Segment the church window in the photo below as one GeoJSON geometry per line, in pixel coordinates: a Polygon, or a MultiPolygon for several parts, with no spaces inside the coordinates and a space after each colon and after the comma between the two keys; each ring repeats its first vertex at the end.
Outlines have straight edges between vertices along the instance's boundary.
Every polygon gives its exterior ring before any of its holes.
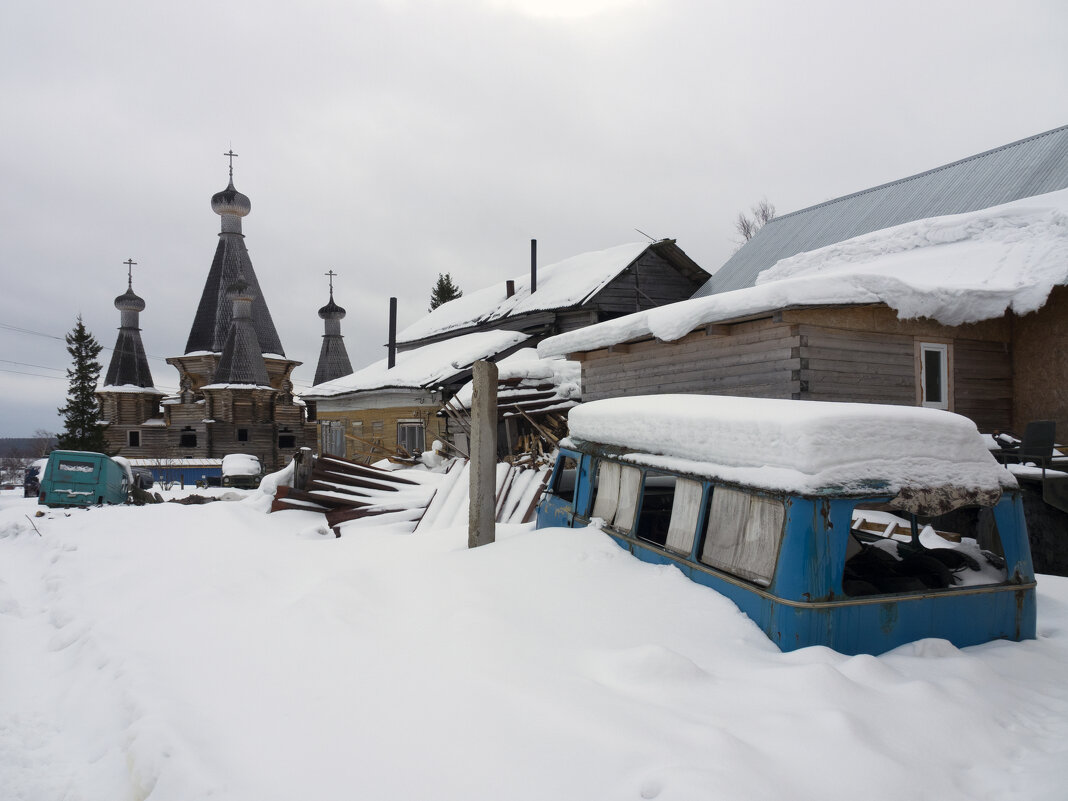
{"type": "Polygon", "coordinates": [[[127,436],[127,445],[130,447],[140,447],[140,430],[129,430],[127,436]]]}
{"type": "Polygon", "coordinates": [[[193,448],[197,447],[197,435],[195,431],[189,430],[187,431],[181,431],[179,439],[179,447],[186,448],[193,448]]]}
{"type": "Polygon", "coordinates": [[[280,434],[278,438],[278,445],[279,449],[286,450],[295,449],[296,445],[296,439],[294,434],[280,434]]]}
{"type": "Polygon", "coordinates": [[[237,431],[237,441],[242,442],[249,442],[249,429],[245,428],[238,428],[237,431]]]}

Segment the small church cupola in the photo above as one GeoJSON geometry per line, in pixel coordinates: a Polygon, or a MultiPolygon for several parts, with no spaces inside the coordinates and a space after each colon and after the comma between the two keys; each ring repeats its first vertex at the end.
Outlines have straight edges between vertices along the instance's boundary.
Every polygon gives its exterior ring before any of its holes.
{"type": "Polygon", "coordinates": [[[145,309],[145,301],[132,290],[132,267],[138,263],[128,259],[125,263],[128,268],[128,286],[126,292],[115,298],[114,305],[120,312],[120,324],[119,333],[103,386],[131,386],[147,388],[153,388],[153,381],[141,338],[139,324],[139,313],[145,309]]]}
{"type": "Polygon", "coordinates": [[[325,274],[329,280],[329,302],[318,310],[318,316],[324,320],[324,332],[321,350],[313,383],[317,385],[353,373],[341,333],[340,322],[346,315],[346,310],[334,301],[332,282],[336,274],[332,270],[325,274]]]}
{"type": "Polygon", "coordinates": [[[228,187],[212,196],[211,207],[214,212],[222,217],[222,232],[236,233],[241,234],[241,218],[249,214],[251,207],[251,203],[248,197],[234,188],[233,180],[233,158],[237,156],[232,150],[225,154],[230,159],[229,176],[228,187]]]}
{"type": "Polygon", "coordinates": [[[228,288],[227,294],[232,304],[232,315],[231,324],[213,380],[217,384],[249,384],[269,387],[269,382],[265,361],[260,350],[252,317],[255,292],[239,270],[237,278],[228,288]]]}

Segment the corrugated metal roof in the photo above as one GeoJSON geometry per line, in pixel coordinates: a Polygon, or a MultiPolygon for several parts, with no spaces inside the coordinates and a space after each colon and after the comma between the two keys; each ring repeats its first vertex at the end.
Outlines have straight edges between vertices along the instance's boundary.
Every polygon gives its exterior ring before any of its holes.
{"type": "Polygon", "coordinates": [[[758,275],[782,259],[870,232],[929,217],[969,212],[1068,187],[1068,125],[921,173],[772,219],[693,295],[697,297],[753,286],[758,275]]]}

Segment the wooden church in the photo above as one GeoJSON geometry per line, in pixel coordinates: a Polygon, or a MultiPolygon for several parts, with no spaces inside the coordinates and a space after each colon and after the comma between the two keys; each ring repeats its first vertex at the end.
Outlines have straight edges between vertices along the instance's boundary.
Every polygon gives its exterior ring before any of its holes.
{"type": "MultiPolygon", "coordinates": [[[[184,354],[166,359],[180,374],[178,395],[169,397],[155,387],[140,336],[139,315],[146,303],[132,291],[132,275],[126,292],[114,301],[121,314],[119,335],[104,384],[98,391],[109,446],[127,458],[168,461],[218,459],[233,452],[256,455],[267,471],[282,467],[300,447],[315,445],[316,427],[307,421],[306,406],[294,394],[290,373],[302,362],[287,359],[245,245],[241,221],[251,210],[250,200],[233,186],[232,151],[229,185],[211,198],[211,209],[222,218],[219,241],[192,324],[184,354]]],[[[327,306],[328,324],[337,320],[345,311],[327,306]]],[[[345,346],[331,339],[331,357],[335,362],[345,346]]]]}

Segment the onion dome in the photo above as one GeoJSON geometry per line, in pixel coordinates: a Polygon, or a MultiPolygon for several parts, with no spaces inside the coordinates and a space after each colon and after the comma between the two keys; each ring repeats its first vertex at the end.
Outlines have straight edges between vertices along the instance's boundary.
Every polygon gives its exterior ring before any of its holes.
{"type": "Polygon", "coordinates": [[[212,211],[220,215],[234,215],[240,217],[246,216],[251,211],[251,204],[249,198],[235,189],[231,178],[226,189],[213,195],[211,202],[212,211]]]}
{"type": "Polygon", "coordinates": [[[128,287],[127,291],[121,295],[115,298],[114,304],[117,309],[124,312],[130,311],[135,312],[140,312],[144,310],[146,305],[143,299],[133,292],[132,287],[128,287]]]}
{"type": "Polygon", "coordinates": [[[346,316],[346,310],[335,302],[331,293],[328,303],[319,309],[318,316],[324,320],[333,319],[340,320],[346,316]]]}

